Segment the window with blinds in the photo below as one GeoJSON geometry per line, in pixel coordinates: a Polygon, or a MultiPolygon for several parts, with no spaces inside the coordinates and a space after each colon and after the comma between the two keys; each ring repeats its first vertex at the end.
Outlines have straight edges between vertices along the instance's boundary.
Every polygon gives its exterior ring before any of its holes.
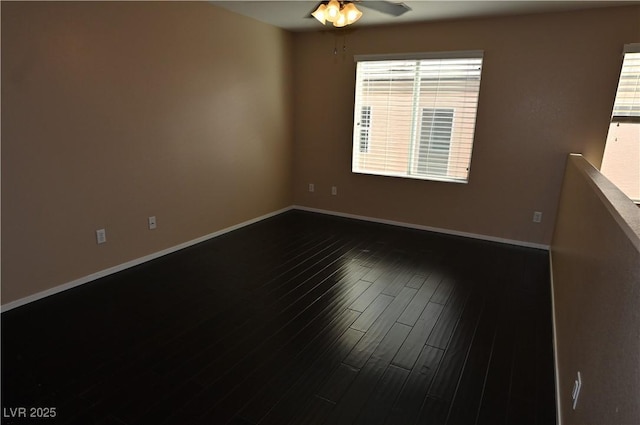
{"type": "Polygon", "coordinates": [[[356,56],[357,67],[354,118],[352,172],[359,173],[466,183],[469,175],[482,68],[482,51],[466,51],[389,56],[356,56]],[[363,140],[366,133],[366,150],[363,140]]]}
{"type": "Polygon", "coordinates": [[[631,51],[624,54],[624,58],[615,99],[612,116],[612,122],[627,122],[640,123],[640,52],[631,51]]]}
{"type": "Polygon", "coordinates": [[[640,43],[625,45],[620,76],[615,98],[601,169],[602,173],[633,201],[640,204],[640,43]]]}

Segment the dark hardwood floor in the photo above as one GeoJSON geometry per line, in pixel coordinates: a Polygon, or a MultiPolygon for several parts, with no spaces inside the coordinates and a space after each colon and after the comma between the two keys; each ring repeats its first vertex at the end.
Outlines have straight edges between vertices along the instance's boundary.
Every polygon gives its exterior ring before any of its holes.
{"type": "Polygon", "coordinates": [[[212,240],[2,314],[2,393],[3,423],[10,424],[267,424],[555,424],[554,374],[548,260],[547,252],[296,211],[291,211],[212,240]],[[11,417],[17,407],[55,408],[55,418],[37,420],[11,417]]]}

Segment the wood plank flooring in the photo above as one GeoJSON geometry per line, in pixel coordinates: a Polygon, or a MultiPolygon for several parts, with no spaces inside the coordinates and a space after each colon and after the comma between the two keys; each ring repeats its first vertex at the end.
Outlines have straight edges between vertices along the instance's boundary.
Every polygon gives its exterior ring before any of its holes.
{"type": "Polygon", "coordinates": [[[234,424],[238,425],[295,424],[393,424],[556,424],[548,257],[546,252],[292,210],[215,239],[2,314],[2,392],[3,424],[35,423],[28,419],[11,417],[9,407],[55,407],[57,417],[34,422],[45,424],[234,424]]]}

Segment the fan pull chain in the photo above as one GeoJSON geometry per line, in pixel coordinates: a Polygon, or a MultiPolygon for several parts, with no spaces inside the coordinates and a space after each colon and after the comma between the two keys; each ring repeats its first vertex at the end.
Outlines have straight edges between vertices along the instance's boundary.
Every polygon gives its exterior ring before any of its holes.
{"type": "Polygon", "coordinates": [[[347,34],[344,34],[343,37],[343,45],[342,49],[343,55],[343,62],[346,61],[347,55],[347,45],[346,37],[347,39],[347,34]]]}

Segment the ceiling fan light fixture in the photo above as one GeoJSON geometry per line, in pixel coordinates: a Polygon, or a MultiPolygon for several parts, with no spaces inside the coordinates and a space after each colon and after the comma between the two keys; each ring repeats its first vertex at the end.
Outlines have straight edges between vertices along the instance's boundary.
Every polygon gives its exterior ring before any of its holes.
{"type": "Polygon", "coordinates": [[[312,13],[312,16],[325,26],[326,20],[326,11],[327,7],[324,3],[319,5],[317,9],[312,13]]]}
{"type": "Polygon", "coordinates": [[[362,13],[356,6],[353,1],[341,0],[331,0],[321,2],[316,9],[311,15],[325,26],[327,21],[333,23],[333,26],[338,28],[347,26],[359,20],[362,15],[362,13]]]}

